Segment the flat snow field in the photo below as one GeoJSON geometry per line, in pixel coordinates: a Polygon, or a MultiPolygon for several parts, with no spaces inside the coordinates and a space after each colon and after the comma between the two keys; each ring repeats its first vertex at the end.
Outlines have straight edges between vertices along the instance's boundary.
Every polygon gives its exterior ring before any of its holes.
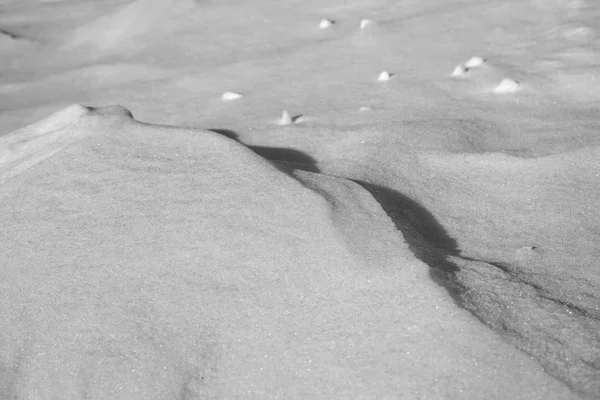
{"type": "Polygon", "coordinates": [[[600,399],[600,46],[600,3],[593,0],[302,0],[0,0],[0,399],[600,399]]]}

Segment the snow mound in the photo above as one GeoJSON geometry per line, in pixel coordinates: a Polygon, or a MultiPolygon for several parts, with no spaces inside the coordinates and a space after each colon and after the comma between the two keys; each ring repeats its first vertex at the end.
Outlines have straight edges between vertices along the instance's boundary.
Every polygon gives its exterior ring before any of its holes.
{"type": "Polygon", "coordinates": [[[301,393],[310,398],[382,397],[392,392],[405,399],[418,393],[425,398],[498,398],[497,391],[510,398],[569,398],[569,391],[546,376],[537,364],[508,345],[453,304],[447,293],[430,280],[426,266],[417,260],[385,211],[365,189],[350,180],[291,169],[268,161],[236,141],[209,131],[138,123],[123,107],[98,108],[71,106],[45,120],[3,137],[4,163],[21,172],[1,184],[0,229],[0,292],[2,296],[0,340],[0,393],[7,398],[125,398],[129,399],[200,398],[289,398],[301,393]],[[40,156],[32,163],[29,149],[40,156]]]}

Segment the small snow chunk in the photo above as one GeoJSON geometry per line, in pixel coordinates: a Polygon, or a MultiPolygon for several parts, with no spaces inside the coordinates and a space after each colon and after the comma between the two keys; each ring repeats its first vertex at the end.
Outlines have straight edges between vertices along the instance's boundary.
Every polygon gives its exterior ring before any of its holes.
{"type": "Polygon", "coordinates": [[[371,107],[365,106],[363,106],[359,108],[359,112],[362,112],[371,111],[371,107]]]}
{"type": "Polygon", "coordinates": [[[519,90],[521,85],[516,81],[508,78],[504,78],[496,88],[494,88],[494,92],[499,94],[512,93],[513,93],[519,90]]]}
{"type": "Polygon", "coordinates": [[[537,248],[537,246],[524,246],[520,248],[523,250],[530,251],[535,251],[537,248]]]}
{"type": "Polygon", "coordinates": [[[465,66],[461,64],[461,65],[456,66],[451,75],[456,77],[457,76],[461,76],[465,75],[468,71],[468,68],[465,66]]]}
{"type": "Polygon", "coordinates": [[[319,24],[319,28],[322,29],[327,29],[331,27],[335,24],[335,21],[326,19],[322,19],[319,24]]]}
{"type": "Polygon", "coordinates": [[[362,19],[360,22],[360,29],[363,30],[368,26],[372,24],[373,22],[372,20],[368,19],[362,19]]]}
{"type": "Polygon", "coordinates": [[[467,69],[472,68],[480,67],[481,66],[485,63],[485,59],[479,56],[474,56],[470,58],[464,65],[467,69]]]}
{"type": "Polygon", "coordinates": [[[531,245],[526,245],[528,246],[523,246],[516,250],[516,255],[527,258],[530,257],[537,255],[539,253],[538,248],[537,246],[531,245]]]}
{"type": "Polygon", "coordinates": [[[283,110],[281,117],[277,120],[277,124],[280,125],[289,125],[293,123],[293,121],[290,115],[287,110],[283,110]]]}
{"type": "Polygon", "coordinates": [[[378,81],[380,82],[389,81],[392,76],[393,75],[386,71],[382,71],[379,75],[378,77],[378,81]]]}
{"type": "Polygon", "coordinates": [[[231,101],[239,99],[243,97],[244,96],[240,94],[235,92],[231,92],[227,91],[229,92],[224,92],[221,98],[224,101],[231,101]]]}

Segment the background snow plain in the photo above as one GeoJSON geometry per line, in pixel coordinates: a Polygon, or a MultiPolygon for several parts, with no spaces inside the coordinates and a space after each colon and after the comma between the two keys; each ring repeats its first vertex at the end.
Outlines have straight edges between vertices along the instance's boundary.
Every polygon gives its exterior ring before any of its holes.
{"type": "Polygon", "coordinates": [[[600,4],[590,0],[235,1],[231,0],[1,0],[0,5],[0,389],[2,399],[196,399],[200,398],[455,399],[568,399],[600,397],[600,214],[597,204],[600,197],[600,4]],[[283,110],[289,110],[293,123],[277,121],[283,110]],[[238,98],[222,99],[223,92],[239,93],[238,98]],[[390,80],[377,81],[382,71],[389,72],[390,80]]]}

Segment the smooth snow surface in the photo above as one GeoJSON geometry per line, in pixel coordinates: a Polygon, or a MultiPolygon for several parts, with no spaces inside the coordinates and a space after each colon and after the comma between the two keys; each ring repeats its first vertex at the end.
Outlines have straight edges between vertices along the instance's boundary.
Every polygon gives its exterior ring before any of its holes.
{"type": "Polygon", "coordinates": [[[4,0],[0,8],[0,399],[17,399],[305,399],[555,399],[600,398],[600,113],[600,5],[588,0],[263,1],[125,0],[4,0]],[[318,29],[323,15],[335,22],[335,29],[318,29]],[[385,67],[394,77],[383,84],[375,78],[385,67]]]}

